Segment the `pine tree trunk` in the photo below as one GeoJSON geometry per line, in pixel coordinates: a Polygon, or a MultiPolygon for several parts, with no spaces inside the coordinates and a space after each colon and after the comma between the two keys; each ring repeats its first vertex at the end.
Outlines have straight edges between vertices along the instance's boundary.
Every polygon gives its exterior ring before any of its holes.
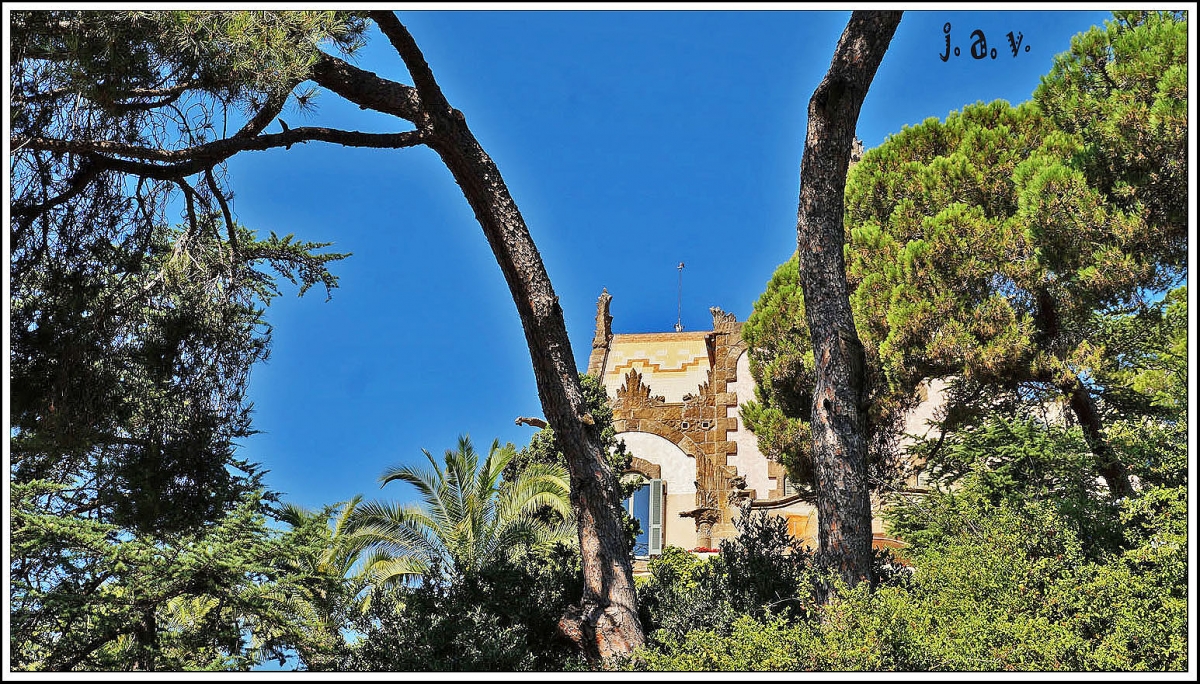
{"type": "Polygon", "coordinates": [[[524,331],[544,414],[567,461],[571,486],[571,500],[577,516],[584,587],[581,603],[560,621],[560,629],[590,657],[602,659],[627,654],[643,644],[644,634],[638,615],[631,564],[618,511],[621,501],[617,481],[600,446],[600,437],[587,410],[561,308],[532,237],[497,168],[470,131],[462,113],[447,104],[419,50],[404,26],[389,12],[373,12],[373,17],[405,60],[420,96],[420,112],[414,123],[427,135],[427,145],[439,154],[460,187],[481,226],[512,294],[524,331]]]}
{"type": "Polygon", "coordinates": [[[157,648],[157,630],[156,609],[152,606],[142,610],[141,619],[133,631],[133,639],[136,651],[134,666],[135,670],[150,672],[156,670],[155,655],[157,648]]]}
{"type": "Polygon", "coordinates": [[[797,226],[801,281],[816,366],[816,384],[812,415],[813,453],[819,522],[819,554],[824,564],[835,570],[850,587],[871,578],[871,516],[867,469],[867,425],[865,409],[865,355],[854,324],[845,272],[843,215],[846,175],[859,112],[876,71],[903,15],[897,11],[854,12],[838,43],[829,70],[809,102],[806,142],[801,165],[801,185],[797,226]]]}
{"type": "Polygon", "coordinates": [[[432,144],[454,176],[474,210],[510,288],[522,322],[544,414],[567,461],[571,482],[571,500],[577,515],[584,582],[582,605],[562,622],[563,631],[593,657],[605,658],[630,652],[644,642],[637,612],[631,565],[617,512],[621,501],[615,478],[605,459],[585,404],[561,308],[532,239],[494,164],[474,138],[459,115],[442,124],[447,128],[432,144]]]}
{"type": "Polygon", "coordinates": [[[1068,403],[1079,422],[1090,450],[1096,459],[1096,468],[1099,475],[1106,483],[1113,498],[1124,498],[1133,495],[1133,488],[1126,469],[1109,444],[1103,428],[1103,424],[1094,398],[1091,392],[1076,378],[1073,383],[1060,388],[1068,399],[1068,403]]]}
{"type": "MultiPolygon", "coordinates": [[[[1057,378],[1048,373],[1043,373],[1037,380],[1056,383],[1079,422],[1089,448],[1096,460],[1096,472],[1104,479],[1113,498],[1122,498],[1133,495],[1133,489],[1126,468],[1109,444],[1104,432],[1102,419],[1092,393],[1077,377],[1057,378]]],[[[1041,345],[1050,348],[1057,348],[1058,337],[1062,334],[1056,299],[1045,289],[1036,292],[1037,313],[1035,320],[1041,345]]]]}

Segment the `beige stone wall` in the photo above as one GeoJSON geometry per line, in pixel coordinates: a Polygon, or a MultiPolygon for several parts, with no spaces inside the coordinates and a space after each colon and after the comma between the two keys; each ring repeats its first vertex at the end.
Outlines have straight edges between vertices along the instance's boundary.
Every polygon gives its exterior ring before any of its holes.
{"type": "Polygon", "coordinates": [[[618,434],[618,439],[624,441],[628,452],[637,457],[660,467],[660,478],[672,484],[671,494],[694,494],[696,490],[695,484],[696,474],[695,460],[686,454],[676,445],[657,435],[635,431],[618,434]]]}
{"type": "MultiPolygon", "coordinates": [[[[663,521],[663,544],[689,549],[696,547],[696,533],[694,521],[679,514],[695,507],[696,477],[695,459],[686,454],[676,445],[660,436],[643,432],[625,432],[618,435],[618,439],[623,440],[629,453],[641,461],[657,467],[657,472],[642,472],[644,476],[661,478],[664,482],[666,504],[663,521]]],[[[635,460],[634,470],[638,469],[639,461],[635,460]]]]}
{"type": "Polygon", "coordinates": [[[669,403],[682,402],[685,395],[695,394],[706,379],[711,366],[704,333],[684,332],[679,333],[625,334],[613,335],[605,363],[603,381],[610,396],[615,396],[630,370],[635,370],[643,377],[643,381],[669,403]]]}
{"type": "MultiPolygon", "coordinates": [[[[783,492],[784,468],[761,453],[755,436],[743,425],[738,407],[754,398],[754,386],[740,324],[732,315],[713,307],[713,330],[698,332],[613,334],[608,308],[611,297],[604,292],[599,300],[589,371],[602,379],[614,411],[614,427],[635,458],[635,467],[663,480],[665,488],[664,544],[690,549],[700,546],[714,546],[737,533],[732,521],[745,501],[786,519],[793,534],[815,548],[817,542],[817,517],[814,505],[783,492]]],[[[924,435],[929,420],[940,409],[944,384],[936,381],[928,387],[930,398],[907,418],[906,432],[924,435]]],[[[873,506],[873,532],[883,534],[881,510],[873,506]]]]}
{"type": "Polygon", "coordinates": [[[663,542],[664,548],[669,545],[691,550],[698,546],[696,527],[692,519],[681,517],[679,513],[694,507],[695,493],[679,494],[671,494],[672,487],[678,483],[666,482],[666,514],[664,518],[664,535],[663,542]]]}
{"type": "Polygon", "coordinates": [[[754,400],[755,383],[749,369],[749,357],[747,352],[742,352],[736,363],[736,381],[728,382],[728,390],[736,395],[736,404],[726,407],[727,416],[736,431],[731,434],[731,438],[737,446],[736,453],[728,457],[728,463],[737,468],[738,474],[746,477],[747,487],[754,490],[754,499],[764,499],[782,495],[780,479],[769,472],[767,459],[758,448],[757,438],[744,424],[740,417],[739,408],[745,402],[754,400]]]}
{"type": "MultiPolygon", "coordinates": [[[[946,381],[939,379],[935,379],[928,382],[924,389],[926,399],[906,416],[904,430],[907,435],[913,435],[917,437],[935,437],[936,433],[929,423],[945,405],[944,396],[946,381]]],[[[914,439],[906,437],[901,440],[902,444],[911,443],[914,439]]]]}

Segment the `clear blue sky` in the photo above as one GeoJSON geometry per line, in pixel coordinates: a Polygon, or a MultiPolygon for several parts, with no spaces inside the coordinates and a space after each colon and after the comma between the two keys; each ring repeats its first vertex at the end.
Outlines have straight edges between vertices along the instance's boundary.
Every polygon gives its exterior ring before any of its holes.
{"type": "MultiPolygon", "coordinates": [[[[616,332],[667,331],[676,323],[678,262],[684,262],[682,322],[687,330],[709,330],[714,304],[745,319],[775,268],[794,252],[799,173],[808,99],[823,76],[849,11],[443,11],[401,13],[445,91],[499,167],[532,232],[562,304],[577,363],[584,369],[593,333],[596,297],[608,287],[616,332]]],[[[386,466],[422,458],[422,447],[438,456],[466,432],[482,452],[496,438],[523,446],[534,430],[513,425],[517,415],[541,415],[528,352],[514,304],[477,222],[449,173],[430,150],[363,150],[312,143],[291,149],[243,153],[230,162],[237,218],[251,228],[328,242],[354,256],[334,266],[342,284],[328,303],[316,289],[300,300],[290,290],[266,314],[274,326],[273,357],[253,371],[251,391],[258,434],[244,441],[239,455],[265,465],[267,485],[302,506],[317,507],[356,495],[405,500],[412,494],[397,482],[381,492],[375,479],[386,466]]],[[[1071,37],[1111,16],[1099,11],[929,11],[907,11],[864,103],[857,134],[869,148],[906,126],[983,100],[1026,101],[1071,37]],[[970,58],[971,32],[979,28],[998,58],[970,58]],[[942,62],[945,23],[961,56],[942,62]],[[1021,51],[1013,57],[1005,34],[1022,33],[1021,51]]],[[[331,93],[321,93],[316,114],[284,113],[290,123],[389,132],[409,129],[405,122],[359,110],[331,93]]],[[[356,63],[383,76],[410,83],[400,59],[376,30],[356,63]]]]}

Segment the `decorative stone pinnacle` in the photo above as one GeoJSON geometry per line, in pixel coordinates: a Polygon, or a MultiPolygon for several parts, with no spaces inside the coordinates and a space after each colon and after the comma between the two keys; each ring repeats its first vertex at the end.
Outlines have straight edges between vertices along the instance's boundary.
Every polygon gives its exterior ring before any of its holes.
{"type": "Polygon", "coordinates": [[[612,317],[609,311],[610,304],[612,297],[604,287],[602,293],[599,297],[597,303],[596,328],[592,344],[592,349],[600,349],[607,348],[612,338],[612,331],[611,327],[612,317]]]}
{"type": "Polygon", "coordinates": [[[736,325],[737,321],[736,317],[733,313],[725,312],[719,307],[710,307],[710,312],[713,317],[713,331],[728,332],[733,330],[736,325]]]}

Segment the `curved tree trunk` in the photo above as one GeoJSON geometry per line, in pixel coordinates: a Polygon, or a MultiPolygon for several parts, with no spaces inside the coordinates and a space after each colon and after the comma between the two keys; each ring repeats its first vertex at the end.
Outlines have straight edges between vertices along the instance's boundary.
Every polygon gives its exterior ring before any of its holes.
{"type": "Polygon", "coordinates": [[[843,250],[844,191],[852,144],[861,106],[903,13],[897,11],[854,12],[837,45],[830,68],[809,102],[806,142],[801,165],[801,182],[797,228],[801,280],[807,321],[813,343],[816,377],[812,422],[819,531],[819,554],[824,564],[836,570],[849,587],[871,578],[871,516],[867,469],[864,350],[858,336],[850,306],[843,250]]]}
{"type": "Polygon", "coordinates": [[[1125,498],[1133,495],[1133,488],[1126,468],[1114,452],[1106,437],[1099,411],[1092,393],[1077,377],[1074,382],[1060,387],[1080,425],[1089,448],[1096,460],[1097,472],[1107,485],[1113,498],[1125,498]]]}
{"type": "Polygon", "coordinates": [[[405,27],[389,12],[372,12],[372,16],[400,54],[412,74],[421,106],[414,123],[454,176],[486,236],[512,294],[524,330],[544,414],[567,461],[571,484],[571,500],[577,515],[584,585],[582,602],[560,621],[560,629],[593,659],[627,654],[644,643],[644,636],[637,609],[631,562],[625,546],[619,513],[620,497],[616,477],[608,466],[593,421],[587,410],[561,308],[530,233],[498,170],[469,129],[462,114],[447,103],[419,49],[405,27]]]}
{"type": "MultiPolygon", "coordinates": [[[[1037,380],[1055,384],[1065,399],[1078,420],[1089,448],[1096,460],[1096,471],[1106,483],[1113,498],[1123,498],[1133,495],[1133,488],[1126,468],[1107,441],[1101,417],[1093,395],[1080,379],[1072,374],[1064,378],[1045,372],[1037,380]]],[[[1062,333],[1057,302],[1048,290],[1042,289],[1035,293],[1037,308],[1035,319],[1042,345],[1051,349],[1057,348],[1056,342],[1062,333]]]]}

